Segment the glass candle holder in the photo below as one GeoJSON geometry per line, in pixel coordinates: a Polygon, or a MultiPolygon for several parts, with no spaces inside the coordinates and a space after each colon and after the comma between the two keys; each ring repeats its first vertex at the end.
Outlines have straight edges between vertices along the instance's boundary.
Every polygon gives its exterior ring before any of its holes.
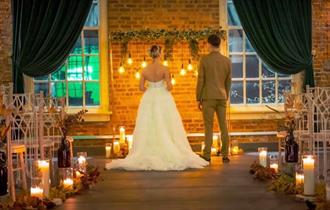
{"type": "Polygon", "coordinates": [[[50,176],[50,160],[38,160],[37,163],[38,171],[40,172],[40,176],[42,181],[43,191],[44,194],[47,198],[49,196],[50,186],[50,181],[51,183],[50,176]]]}
{"type": "Polygon", "coordinates": [[[124,144],[126,140],[125,129],[125,127],[124,126],[120,126],[119,129],[120,134],[119,132],[120,136],[119,141],[121,144],[124,144]]]}
{"type": "Polygon", "coordinates": [[[62,169],[61,170],[61,185],[62,185],[64,189],[68,190],[72,190],[73,188],[74,181],[73,180],[73,168],[64,168],[62,169]]]}
{"type": "Polygon", "coordinates": [[[258,148],[259,156],[259,164],[264,167],[267,167],[267,151],[268,151],[267,147],[260,147],[258,148]]]}
{"type": "Polygon", "coordinates": [[[115,155],[119,155],[120,153],[120,142],[116,140],[115,140],[113,144],[113,150],[115,155]]]}
{"type": "Polygon", "coordinates": [[[30,196],[32,197],[36,197],[42,199],[44,196],[44,192],[42,183],[42,179],[39,177],[34,177],[32,178],[31,179],[30,196]]]}
{"type": "Polygon", "coordinates": [[[87,168],[87,152],[78,152],[77,155],[77,162],[78,170],[84,173],[86,172],[87,168]]]}
{"type": "Polygon", "coordinates": [[[274,169],[275,172],[278,173],[279,169],[277,156],[270,156],[269,162],[270,164],[270,168],[274,169]]]}

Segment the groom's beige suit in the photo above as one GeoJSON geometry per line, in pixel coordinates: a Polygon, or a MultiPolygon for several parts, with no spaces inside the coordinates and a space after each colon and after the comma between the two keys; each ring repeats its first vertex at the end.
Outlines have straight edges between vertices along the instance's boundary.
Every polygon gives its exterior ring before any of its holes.
{"type": "Polygon", "coordinates": [[[230,59],[222,55],[217,51],[213,51],[207,55],[202,58],[199,65],[197,86],[196,91],[196,95],[197,101],[202,102],[202,109],[204,122],[205,132],[205,147],[203,153],[204,157],[208,158],[210,157],[213,135],[213,130],[214,114],[216,112],[221,132],[222,147],[222,151],[221,151],[224,156],[228,155],[229,138],[228,134],[226,118],[226,104],[229,96],[229,92],[231,87],[231,63],[230,59]]]}

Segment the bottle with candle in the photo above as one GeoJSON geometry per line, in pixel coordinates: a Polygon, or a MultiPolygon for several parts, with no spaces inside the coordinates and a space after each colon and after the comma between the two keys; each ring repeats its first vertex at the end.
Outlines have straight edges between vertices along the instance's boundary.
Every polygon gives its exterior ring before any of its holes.
{"type": "Polygon", "coordinates": [[[8,176],[7,172],[6,157],[6,153],[4,151],[0,151],[0,196],[2,196],[7,194],[8,184],[7,186],[8,176]]]}
{"type": "Polygon", "coordinates": [[[298,147],[299,147],[294,138],[293,131],[294,130],[290,130],[289,134],[287,136],[285,142],[286,140],[285,151],[285,161],[288,163],[297,163],[298,161],[298,147]]]}
{"type": "Polygon", "coordinates": [[[70,142],[64,137],[63,137],[59,148],[58,151],[58,167],[61,168],[67,168],[71,167],[71,159],[70,142]]]}

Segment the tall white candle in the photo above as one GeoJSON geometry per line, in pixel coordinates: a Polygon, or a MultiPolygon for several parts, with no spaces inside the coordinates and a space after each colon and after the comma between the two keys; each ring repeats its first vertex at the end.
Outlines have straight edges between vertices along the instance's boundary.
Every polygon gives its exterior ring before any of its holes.
{"type": "Polygon", "coordinates": [[[38,167],[42,175],[42,180],[43,192],[46,197],[50,196],[49,195],[50,185],[50,178],[49,161],[47,160],[41,160],[39,161],[38,162],[38,167]]]}
{"type": "Polygon", "coordinates": [[[125,143],[126,136],[125,133],[125,129],[122,125],[119,129],[120,133],[120,143],[123,144],[125,143]]]}
{"type": "Polygon", "coordinates": [[[259,150],[259,164],[264,167],[267,167],[267,148],[263,148],[265,147],[257,149],[259,150]]]}
{"type": "Polygon", "coordinates": [[[307,195],[314,195],[315,193],[315,186],[314,171],[314,167],[315,161],[313,157],[314,156],[309,155],[304,157],[303,156],[303,161],[304,179],[304,194],[307,195]]]}
{"type": "Polygon", "coordinates": [[[112,145],[108,143],[108,145],[107,143],[105,147],[106,153],[106,158],[110,158],[111,156],[111,149],[112,145]]]}
{"type": "Polygon", "coordinates": [[[114,153],[117,154],[121,153],[120,152],[120,143],[118,141],[114,141],[114,145],[112,146],[114,146],[113,150],[114,148],[114,153]]]}
{"type": "Polygon", "coordinates": [[[129,151],[131,150],[133,143],[133,137],[134,136],[131,135],[127,136],[128,147],[129,151]]]}

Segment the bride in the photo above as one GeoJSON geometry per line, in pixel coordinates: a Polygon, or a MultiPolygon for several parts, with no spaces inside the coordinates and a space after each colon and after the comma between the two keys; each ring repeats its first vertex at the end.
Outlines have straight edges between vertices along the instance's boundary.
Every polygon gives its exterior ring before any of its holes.
{"type": "Polygon", "coordinates": [[[193,152],[188,141],[180,116],[173,98],[170,92],[172,88],[170,72],[167,67],[163,66],[160,61],[161,51],[161,46],[153,45],[150,50],[150,55],[154,61],[141,72],[140,86],[140,90],[144,92],[138,110],[135,128],[133,135],[133,143],[132,148],[125,159],[118,159],[106,164],[107,169],[121,168],[127,170],[155,170],[159,171],[178,170],[183,170],[189,168],[202,168],[208,165],[208,162],[201,158],[193,152]],[[145,81],[148,85],[146,89],[145,85],[145,81]]]}

